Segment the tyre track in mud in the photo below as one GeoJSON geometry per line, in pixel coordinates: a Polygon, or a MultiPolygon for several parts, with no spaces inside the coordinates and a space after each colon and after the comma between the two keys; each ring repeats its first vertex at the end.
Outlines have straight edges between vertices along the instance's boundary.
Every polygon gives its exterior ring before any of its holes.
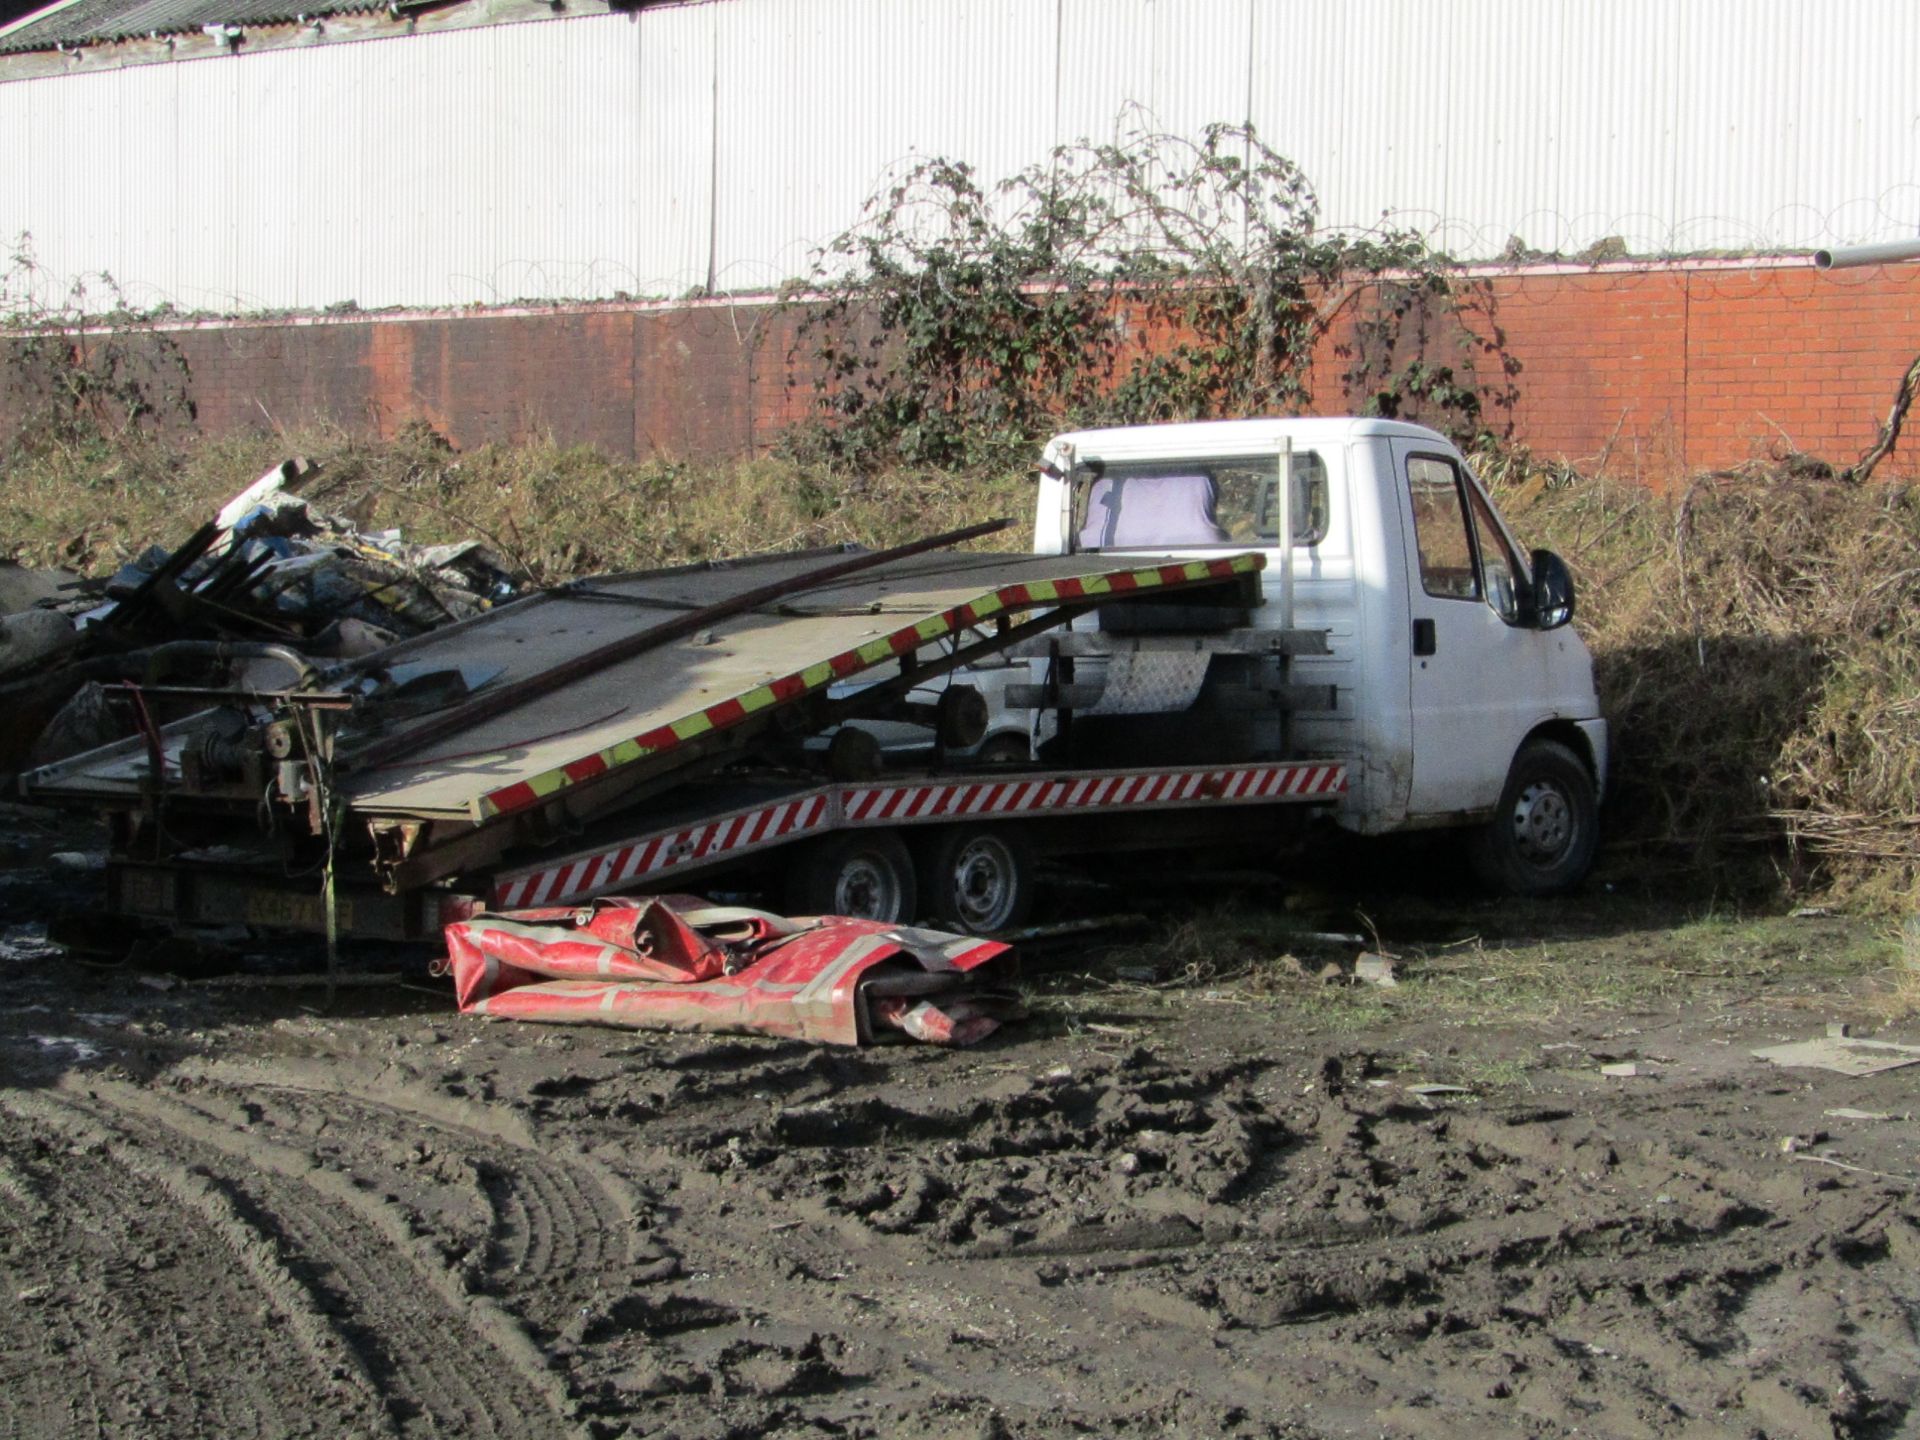
{"type": "Polygon", "coordinates": [[[485,1108],[406,1081],[355,1075],[323,1062],[277,1062],[273,1066],[193,1061],[176,1068],[177,1098],[190,1105],[209,1104],[216,1097],[243,1109],[256,1130],[284,1136],[289,1145],[328,1154],[358,1178],[409,1194],[410,1207],[419,1210],[423,1190],[443,1192],[439,1213],[420,1221],[441,1234],[467,1289],[504,1296],[549,1334],[562,1329],[608,1289],[623,1287],[633,1271],[658,1272],[665,1258],[641,1230],[650,1202],[605,1166],[562,1142],[543,1143],[523,1117],[504,1107],[485,1108]],[[474,1212],[467,1224],[446,1213],[448,1195],[474,1212]]]}
{"type": "Polygon", "coordinates": [[[190,1198],[198,1176],[232,1197],[233,1208],[279,1257],[269,1274],[268,1293],[282,1295],[299,1286],[313,1298],[297,1311],[338,1311],[334,1331],[358,1354],[358,1368],[386,1398],[387,1427],[402,1433],[520,1436],[570,1433],[571,1397],[519,1323],[488,1297],[466,1295],[460,1278],[415,1230],[410,1215],[314,1157],[244,1132],[153,1090],[97,1077],[70,1077],[55,1091],[28,1099],[8,1096],[8,1108],[45,1106],[48,1120],[101,1131],[134,1172],[164,1177],[163,1186],[190,1198]]]}
{"type": "MultiPolygon", "coordinates": [[[[1193,1066],[1138,1053],[965,1083],[915,1084],[907,1067],[840,1088],[821,1084],[821,1062],[798,1056],[688,1084],[686,1067],[628,1155],[643,1175],[679,1175],[670,1237],[691,1265],[723,1274],[726,1290],[752,1295],[754,1326],[831,1328],[865,1387],[811,1413],[849,1423],[889,1403],[939,1433],[935,1410],[991,1404],[1036,1436],[1130,1425],[1226,1434],[1271,1433],[1258,1416],[1290,1415],[1288,1434],[1454,1435],[1462,1426],[1661,1435],[1894,1437],[1920,1412],[1920,1207],[1913,1196],[1781,1167],[1775,1128],[1735,1097],[1672,1095],[1615,1111],[1578,1102],[1435,1107],[1369,1075],[1365,1056],[1193,1066]],[[1124,1376],[1098,1377],[1096,1357],[1125,1354],[1124,1376]]],[[[597,1112],[657,1077],[595,1081],[597,1112]]]]}
{"type": "Polygon", "coordinates": [[[57,1101],[16,1092],[5,1097],[9,1148],[46,1154],[45,1199],[9,1212],[44,1246],[49,1230],[120,1242],[86,1271],[72,1268],[44,1283],[47,1299],[17,1309],[12,1341],[39,1342],[40,1354],[9,1373],[0,1434],[28,1436],[149,1432],[259,1436],[393,1433],[376,1387],[356,1353],[310,1290],[281,1261],[276,1238],[251,1222],[236,1197],[213,1180],[131,1144],[123,1133],[57,1101]]]}
{"type": "MultiPolygon", "coordinates": [[[[615,1166],[507,1104],[480,1104],[404,1077],[351,1070],[338,1061],[309,1059],[261,1063],[186,1060],[169,1073],[178,1101],[326,1154],[378,1188],[392,1183],[419,1209],[429,1198],[418,1173],[392,1173],[395,1140],[431,1140],[458,1154],[489,1210],[485,1239],[459,1263],[464,1273],[521,1313],[536,1316],[585,1416],[625,1414],[663,1396],[694,1395],[702,1413],[688,1434],[756,1434],[777,1426],[790,1398],[853,1384],[838,1362],[843,1346],[801,1321],[769,1324],[757,1281],[721,1301],[707,1293],[711,1276],[689,1277],[659,1227],[686,1203],[663,1206],[651,1189],[624,1179],[615,1166]]],[[[444,1246],[456,1252],[466,1240],[441,1220],[430,1221],[444,1246]]]]}
{"type": "MultiPolygon", "coordinates": [[[[1082,1389],[1090,1313],[1044,1262],[1059,1254],[1124,1265],[1128,1255],[1217,1246],[1229,1228],[1179,1213],[1212,1209],[1255,1186],[1266,1167],[1263,1120],[1242,1092],[1270,1066],[1249,1062],[1197,1073],[1166,1071],[1113,1085],[1099,1074],[1002,1077],[980,1091],[955,1085],[959,1099],[902,1094],[898,1069],[875,1060],[720,1044],[664,1066],[671,1105],[648,1104],[661,1123],[639,1127],[625,1154],[641,1174],[676,1176],[666,1231],[695,1274],[684,1298],[711,1301],[750,1296],[733,1325],[663,1342],[678,1351],[680,1372],[721,1393],[737,1387],[713,1354],[728,1333],[804,1337],[822,1331],[836,1346],[837,1395],[804,1412],[837,1424],[880,1423],[883,1433],[934,1433],[990,1404],[1046,1433],[1088,1425],[1105,1434],[1119,1416],[1098,1406],[1063,1423],[1058,1398],[1082,1389]],[[1110,1180],[1114,1163],[1142,1139],[1180,1151],[1167,1166],[1187,1182],[1175,1204],[1146,1205],[1133,1215],[1088,1215],[1087,1200],[1110,1180]]],[[[660,1092],[662,1074],[581,1079],[568,1088],[595,1113],[643,1108],[631,1091],[660,1092]]],[[[672,1412],[686,1434],[713,1434],[683,1401],[672,1412]]],[[[1175,1361],[1164,1377],[1175,1390],[1185,1385],[1175,1361]]],[[[558,1105],[546,1117],[556,1129],[569,1118],[558,1105]]],[[[1129,1356],[1129,1364],[1151,1373],[1158,1363],[1129,1356]]]]}

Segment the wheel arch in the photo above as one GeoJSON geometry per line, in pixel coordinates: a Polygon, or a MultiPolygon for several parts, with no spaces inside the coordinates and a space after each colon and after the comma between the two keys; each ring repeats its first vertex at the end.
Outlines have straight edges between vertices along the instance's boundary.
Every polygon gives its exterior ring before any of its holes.
{"type": "Polygon", "coordinates": [[[1580,761],[1595,784],[1597,794],[1604,774],[1604,757],[1596,755],[1592,738],[1580,724],[1570,719],[1556,718],[1538,724],[1524,736],[1514,753],[1516,759],[1526,746],[1538,740],[1554,741],[1566,747],[1580,761]]]}

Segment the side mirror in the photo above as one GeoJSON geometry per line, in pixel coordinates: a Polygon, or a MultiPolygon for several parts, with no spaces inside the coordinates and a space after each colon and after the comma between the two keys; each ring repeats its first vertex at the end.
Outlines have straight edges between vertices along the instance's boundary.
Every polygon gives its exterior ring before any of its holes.
{"type": "Polygon", "coordinates": [[[1563,560],[1551,550],[1537,549],[1531,552],[1532,585],[1527,617],[1533,627],[1544,631],[1559,628],[1569,623],[1575,614],[1575,589],[1571,573],[1563,560]]]}

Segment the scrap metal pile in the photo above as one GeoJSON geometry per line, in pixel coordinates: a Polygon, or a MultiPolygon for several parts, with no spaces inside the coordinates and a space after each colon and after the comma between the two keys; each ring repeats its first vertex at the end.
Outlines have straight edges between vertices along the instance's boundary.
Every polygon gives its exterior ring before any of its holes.
{"type": "Polygon", "coordinates": [[[106,742],[154,719],[137,713],[143,695],[107,688],[132,681],[171,713],[169,688],[196,685],[284,688],[323,662],[359,657],[513,598],[521,588],[496,557],[475,541],[433,547],[408,544],[397,530],[367,533],[292,493],[318,471],[309,461],[293,459],[273,468],[173,550],[154,545],[110,578],[91,581],[49,572],[20,572],[0,620],[0,771],[47,762],[106,742]]]}

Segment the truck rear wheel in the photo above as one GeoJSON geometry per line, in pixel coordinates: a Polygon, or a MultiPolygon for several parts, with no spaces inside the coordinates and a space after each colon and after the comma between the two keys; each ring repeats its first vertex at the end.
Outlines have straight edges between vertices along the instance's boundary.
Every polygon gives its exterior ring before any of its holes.
{"type": "Polygon", "coordinates": [[[1471,836],[1469,852],[1476,871],[1487,884],[1515,897],[1543,897],[1563,893],[1581,882],[1591,866],[1598,842],[1598,808],[1591,774],[1567,746],[1550,740],[1535,740],[1523,746],[1513,763],[1494,818],[1471,836]]]}
{"type": "Polygon", "coordinates": [[[942,828],[931,835],[921,854],[920,883],[924,911],[933,922],[971,934],[987,934],[1015,928],[1025,920],[1032,906],[1035,881],[1033,849],[1016,829],[1003,826],[960,825],[942,828]]]}
{"type": "Polygon", "coordinates": [[[834,914],[891,923],[911,921],[917,904],[914,865],[905,845],[895,831],[883,829],[852,831],[823,837],[805,845],[787,886],[788,909],[795,914],[834,914]]]}

